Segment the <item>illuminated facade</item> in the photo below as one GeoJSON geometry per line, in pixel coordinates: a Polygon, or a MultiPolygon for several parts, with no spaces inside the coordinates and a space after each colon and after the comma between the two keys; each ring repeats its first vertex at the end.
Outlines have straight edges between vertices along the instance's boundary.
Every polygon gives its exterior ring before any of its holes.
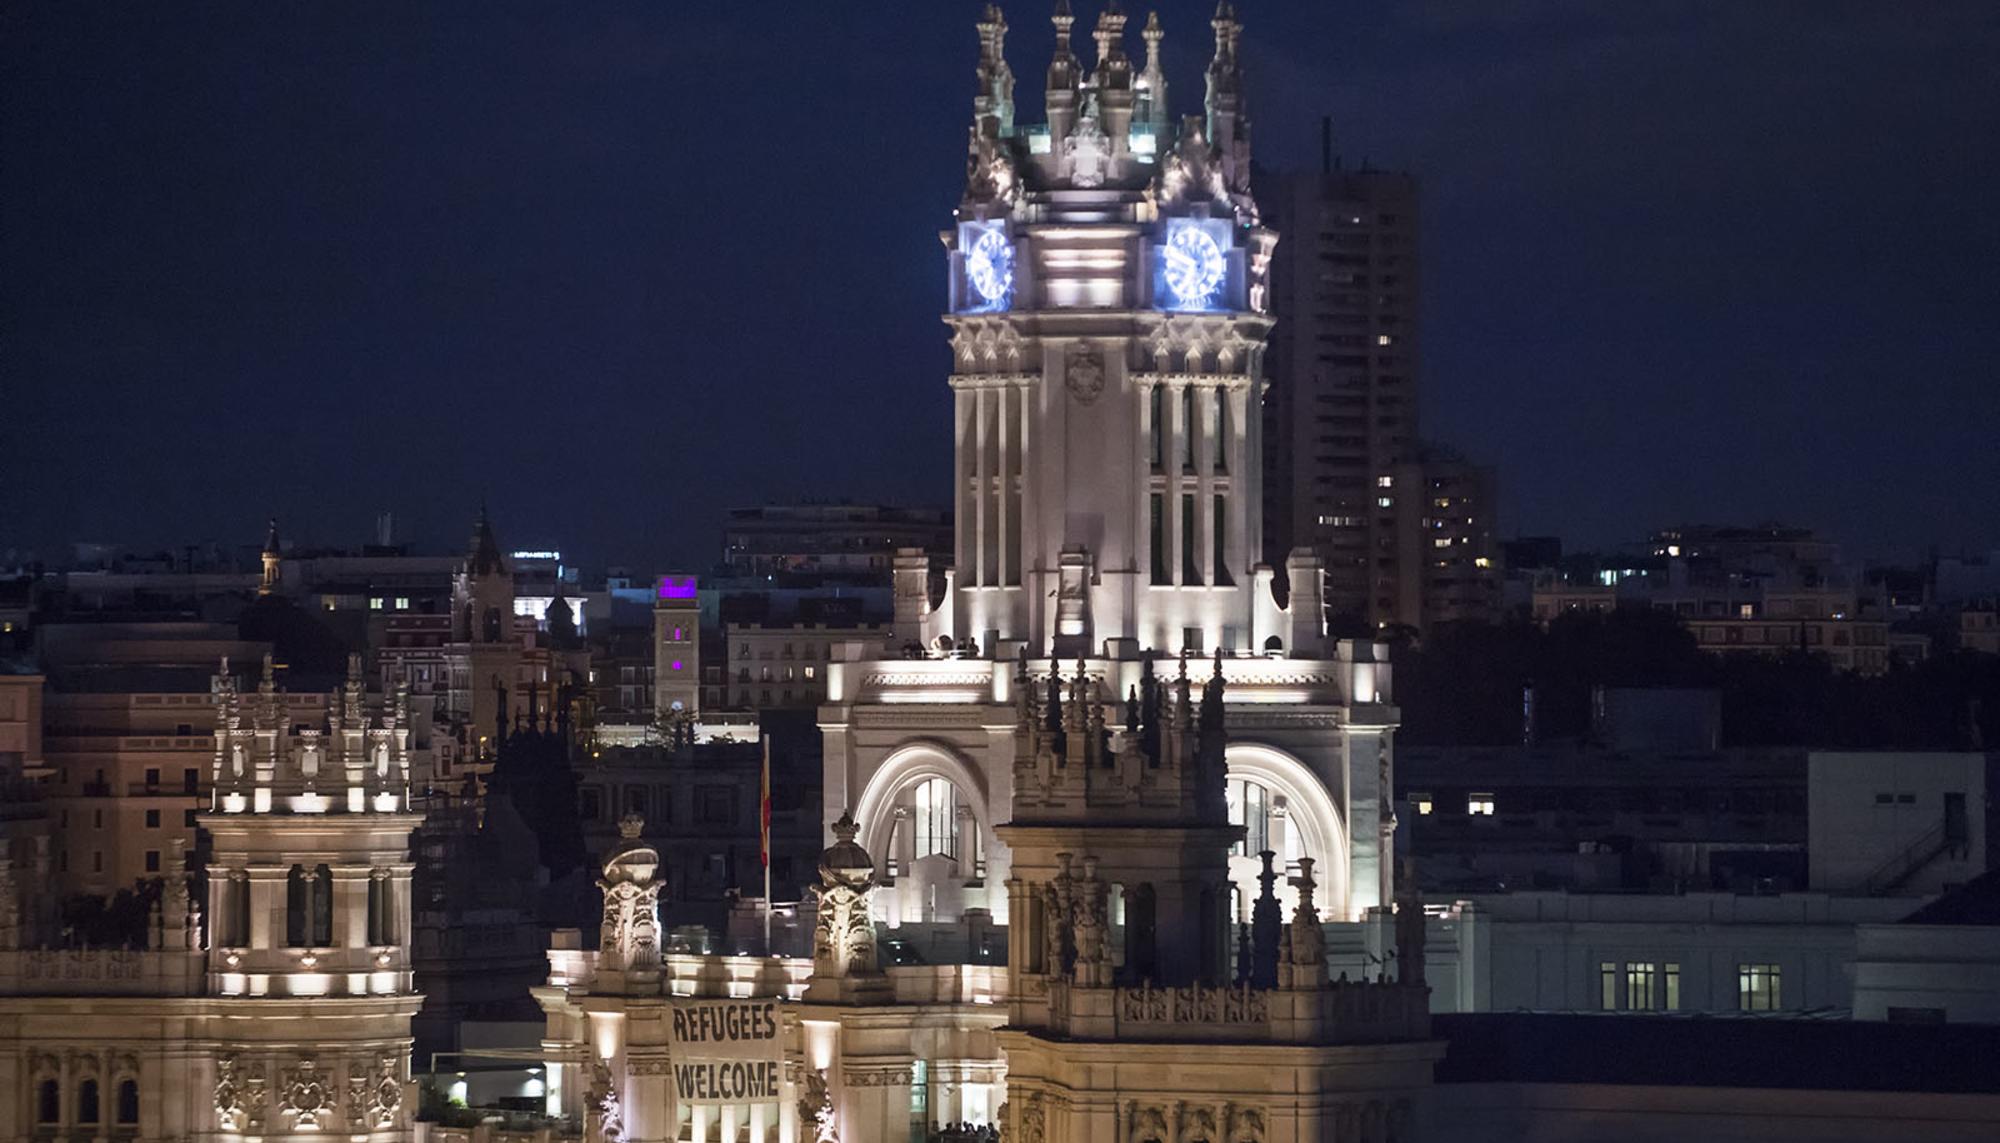
{"type": "MultiPolygon", "coordinates": [[[[984,20],[965,194],[945,238],[954,403],[956,556],[935,599],[930,561],[920,550],[899,552],[894,574],[896,660],[863,641],[834,649],[822,708],[827,821],[852,808],[866,849],[882,856],[890,885],[877,906],[889,923],[951,923],[972,909],[1005,924],[1011,848],[995,831],[1016,805],[1014,679],[1023,658],[1087,678],[1091,699],[1120,707],[1174,678],[1177,658],[1219,659],[1231,710],[1229,780],[1234,819],[1296,870],[1300,858],[1316,859],[1332,919],[1354,922],[1390,902],[1392,741],[1396,720],[1386,656],[1372,642],[1330,643],[1324,635],[1320,559],[1301,549],[1287,559],[1288,598],[1279,599],[1275,569],[1262,562],[1263,362],[1269,331],[1269,267],[1278,236],[1263,225],[1250,185],[1250,128],[1242,100],[1233,15],[1218,13],[1203,115],[1170,116],[1157,18],[1144,26],[1144,61],[1125,55],[1125,17],[1107,11],[1095,25],[1096,65],[1087,69],[1070,48],[1072,17],[1059,10],[1044,125],[1016,124],[1002,17],[984,20]]],[[[1258,850],[1243,842],[1231,860],[1235,917],[1247,921],[1258,850]]]]}
{"type": "MultiPolygon", "coordinates": [[[[394,1143],[412,1138],[413,1100],[408,1090],[411,1018],[419,1006],[410,971],[409,833],[420,821],[410,810],[407,697],[400,691],[376,705],[363,692],[358,661],[317,725],[297,725],[266,658],[258,690],[242,695],[227,668],[215,679],[210,802],[200,819],[213,840],[205,911],[196,904],[191,879],[171,875],[139,950],[28,948],[13,925],[0,927],[0,1130],[15,1138],[250,1139],[344,1137],[355,1143],[394,1143]]],[[[0,916],[33,916],[22,899],[38,889],[0,868],[0,916]]]]}

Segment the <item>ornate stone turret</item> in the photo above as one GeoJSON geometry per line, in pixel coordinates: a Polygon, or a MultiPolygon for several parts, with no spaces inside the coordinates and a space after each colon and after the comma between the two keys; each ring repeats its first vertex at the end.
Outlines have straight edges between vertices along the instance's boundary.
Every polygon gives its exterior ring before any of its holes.
{"type": "Polygon", "coordinates": [[[1081,67],[1071,49],[1071,30],[1075,21],[1068,0],[1057,0],[1052,20],[1056,33],[1054,52],[1047,73],[1046,104],[1049,132],[1053,147],[1059,150],[1077,123],[1081,67]]]}
{"type": "Polygon", "coordinates": [[[1002,11],[998,5],[988,3],[977,26],[980,38],[981,52],[976,74],[978,87],[974,102],[975,124],[992,117],[1000,135],[1011,132],[1013,126],[1014,104],[1013,100],[1014,76],[1004,57],[1004,44],[1007,27],[1002,11]]]}
{"type": "Polygon", "coordinates": [[[658,871],[661,863],[657,849],[641,840],[645,818],[630,812],[619,821],[621,840],[605,858],[598,884],[603,894],[597,978],[601,985],[615,992],[622,982],[625,991],[656,991],[661,968],[658,871]]]}
{"type": "Polygon", "coordinates": [[[818,865],[820,884],[811,891],[816,901],[813,975],[804,997],[809,1002],[846,1003],[873,1003],[888,997],[887,977],[879,969],[870,899],[876,883],[874,860],[855,839],[859,829],[850,812],[845,812],[832,826],[837,841],[822,851],[818,865]]]}
{"type": "Polygon", "coordinates": [[[1311,857],[1301,857],[1299,875],[1289,880],[1298,893],[1298,903],[1293,917],[1282,938],[1278,976],[1278,987],[1293,990],[1318,990],[1328,987],[1324,930],[1313,896],[1316,885],[1312,872],[1315,862],[1311,857]]]}
{"type": "Polygon", "coordinates": [[[1133,70],[1122,43],[1126,19],[1113,0],[1109,0],[1100,15],[1093,35],[1097,48],[1097,62],[1089,81],[1096,103],[1099,124],[1110,144],[1114,154],[1122,153],[1127,147],[1134,106],[1133,70]]]}
{"type": "Polygon", "coordinates": [[[1160,57],[1164,32],[1156,12],[1150,12],[1142,33],[1146,46],[1146,60],[1144,68],[1134,81],[1136,124],[1148,128],[1157,136],[1165,132],[1169,123],[1167,84],[1160,57]]]}

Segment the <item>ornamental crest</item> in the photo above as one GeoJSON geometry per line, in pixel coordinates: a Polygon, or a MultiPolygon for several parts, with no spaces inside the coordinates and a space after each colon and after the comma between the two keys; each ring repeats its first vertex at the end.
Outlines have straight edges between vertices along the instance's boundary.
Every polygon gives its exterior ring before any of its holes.
{"type": "Polygon", "coordinates": [[[301,1129],[316,1129],[326,1125],[331,1116],[334,1099],[325,1079],[320,1075],[317,1063],[309,1058],[301,1058],[295,1066],[286,1073],[281,1109],[294,1115],[294,1125],[301,1129]]]}
{"type": "Polygon", "coordinates": [[[1101,395],[1105,382],[1105,369],[1101,352],[1094,346],[1079,342],[1071,345],[1066,352],[1064,373],[1066,385],[1072,395],[1080,404],[1089,405],[1101,395]]]}

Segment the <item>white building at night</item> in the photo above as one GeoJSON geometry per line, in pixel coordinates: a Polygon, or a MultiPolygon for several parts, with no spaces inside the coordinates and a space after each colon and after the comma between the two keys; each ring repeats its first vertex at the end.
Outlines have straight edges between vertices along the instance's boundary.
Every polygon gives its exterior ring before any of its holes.
{"type": "Polygon", "coordinates": [[[1144,26],[1144,62],[1125,56],[1125,16],[1109,10],[1096,23],[1096,66],[1087,69],[1071,50],[1071,17],[1060,8],[1044,125],[1017,124],[999,13],[984,20],[965,197],[943,237],[953,357],[956,557],[934,602],[928,558],[919,550],[899,552],[895,570],[897,660],[880,660],[879,645],[853,644],[826,666],[825,810],[828,823],[851,808],[865,849],[882,857],[889,886],[878,906],[888,923],[954,922],[969,908],[1007,923],[1011,849],[996,831],[1018,807],[1016,687],[1086,679],[1083,695],[1110,731],[1153,751],[1165,693],[1184,668],[1198,685],[1219,661],[1229,709],[1228,805],[1248,835],[1232,856],[1233,918],[1245,922],[1261,849],[1272,848],[1292,872],[1304,856],[1318,862],[1328,914],[1347,922],[1391,901],[1393,736],[1397,721],[1386,656],[1371,642],[1329,643],[1324,634],[1320,562],[1301,550],[1288,559],[1281,596],[1276,570],[1261,564],[1262,364],[1268,331],[1267,272],[1277,236],[1262,225],[1250,188],[1250,133],[1237,58],[1238,24],[1225,3],[1216,18],[1203,115],[1170,116],[1156,17],[1144,26]]]}

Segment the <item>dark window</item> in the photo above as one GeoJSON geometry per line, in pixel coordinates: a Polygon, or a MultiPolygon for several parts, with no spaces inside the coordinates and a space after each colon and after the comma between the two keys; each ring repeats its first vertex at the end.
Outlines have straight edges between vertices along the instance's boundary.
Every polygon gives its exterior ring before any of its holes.
{"type": "Polygon", "coordinates": [[[183,792],[190,795],[199,793],[199,774],[197,769],[188,768],[183,771],[183,792]]]}
{"type": "Polygon", "coordinates": [[[703,786],[698,789],[698,804],[702,824],[725,825],[733,823],[735,819],[734,789],[726,786],[703,786]]]}
{"type": "Polygon", "coordinates": [[[324,863],[309,869],[295,864],[288,877],[287,924],[287,940],[290,947],[324,947],[332,944],[332,888],[330,870],[324,863]]]}
{"type": "Polygon", "coordinates": [[[1165,542],[1164,495],[1155,491],[1150,497],[1151,557],[1151,583],[1164,585],[1169,582],[1166,564],[1165,542]]]}
{"type": "Polygon", "coordinates": [[[144,820],[146,828],[158,828],[161,823],[161,816],[159,810],[150,809],[145,812],[144,820]]]}
{"type": "Polygon", "coordinates": [[[99,1085],[96,1079],[84,1079],[79,1086],[77,1102],[77,1123],[81,1125],[100,1123],[101,1115],[99,1085]]]}
{"type": "Polygon", "coordinates": [[[57,1079],[49,1078],[41,1081],[38,1087],[37,1106],[37,1124],[54,1124],[60,1121],[60,1087],[57,1079]]]}
{"type": "Polygon", "coordinates": [[[139,1095],[137,1083],[132,1079],[128,1078],[120,1081],[117,1089],[116,1110],[116,1122],[122,1126],[136,1126],[139,1121],[139,1095]]]}
{"type": "Polygon", "coordinates": [[[160,852],[156,850],[148,850],[145,855],[145,872],[154,873],[160,872],[161,860],[160,852]]]}
{"type": "Polygon", "coordinates": [[[602,798],[600,790],[594,787],[583,787],[578,791],[579,817],[587,822],[600,820],[602,813],[602,798]]]}
{"type": "Polygon", "coordinates": [[[144,775],[144,783],[148,790],[158,789],[161,778],[160,768],[145,768],[144,775]]]}
{"type": "Polygon", "coordinates": [[[1181,498],[1181,552],[1183,564],[1183,584],[1198,585],[1202,582],[1197,562],[1196,527],[1195,509],[1196,499],[1194,493],[1184,493],[1181,498]]]}

